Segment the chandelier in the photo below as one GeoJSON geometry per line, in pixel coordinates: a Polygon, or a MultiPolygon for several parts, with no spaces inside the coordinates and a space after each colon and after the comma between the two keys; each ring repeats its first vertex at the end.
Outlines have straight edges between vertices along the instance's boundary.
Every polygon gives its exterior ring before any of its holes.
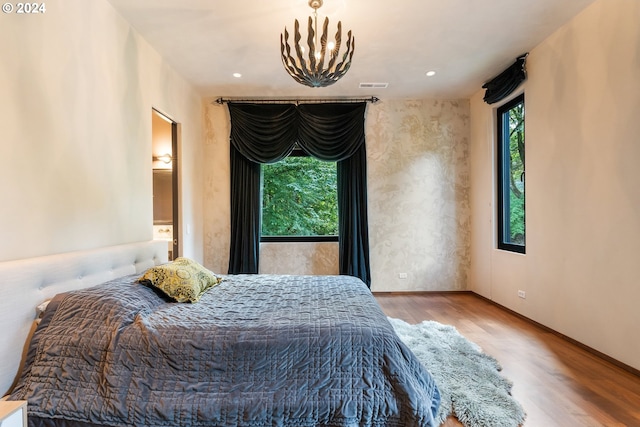
{"type": "Polygon", "coordinates": [[[325,87],[333,84],[345,75],[350,67],[355,47],[355,40],[350,30],[348,31],[346,43],[346,51],[339,62],[339,54],[342,38],[342,26],[339,20],[334,42],[327,40],[329,20],[325,18],[321,35],[319,35],[317,25],[317,11],[323,4],[323,0],[309,0],[308,4],[314,10],[313,17],[309,17],[308,21],[307,46],[301,44],[302,37],[299,31],[299,21],[295,19],[293,39],[294,49],[289,44],[289,34],[286,28],[280,38],[281,44],[281,56],[284,67],[294,80],[301,84],[311,87],[325,87]],[[295,58],[291,53],[295,49],[295,58]],[[328,58],[326,68],[324,62],[328,58]]]}

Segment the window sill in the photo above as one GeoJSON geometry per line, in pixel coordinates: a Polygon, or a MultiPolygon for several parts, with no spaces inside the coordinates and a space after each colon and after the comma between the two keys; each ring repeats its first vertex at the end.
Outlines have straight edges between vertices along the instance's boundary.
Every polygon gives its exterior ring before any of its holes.
{"type": "Polygon", "coordinates": [[[260,240],[261,243],[290,243],[295,242],[300,243],[329,242],[338,242],[339,240],[338,236],[262,236],[260,240]]]}

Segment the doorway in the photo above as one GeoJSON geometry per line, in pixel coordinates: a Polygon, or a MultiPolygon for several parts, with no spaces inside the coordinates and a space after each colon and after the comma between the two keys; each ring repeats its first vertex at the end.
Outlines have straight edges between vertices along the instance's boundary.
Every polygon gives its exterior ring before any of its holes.
{"type": "Polygon", "coordinates": [[[179,220],[178,197],[178,176],[177,123],[157,110],[152,109],[152,149],[153,157],[152,161],[153,175],[153,230],[154,240],[167,240],[168,258],[171,261],[179,256],[179,220]]]}

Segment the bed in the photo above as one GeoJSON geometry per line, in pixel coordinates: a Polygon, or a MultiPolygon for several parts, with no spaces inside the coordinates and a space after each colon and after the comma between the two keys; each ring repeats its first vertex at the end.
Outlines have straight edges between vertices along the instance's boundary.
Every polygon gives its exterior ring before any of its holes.
{"type": "Polygon", "coordinates": [[[356,426],[433,426],[440,396],[432,377],[399,339],[367,287],[360,280],[346,276],[300,276],[244,275],[222,276],[222,281],[205,292],[197,303],[177,303],[153,287],[139,282],[140,270],[90,287],[57,293],[48,306],[32,339],[20,379],[8,398],[29,401],[29,425],[34,426],[356,426]]]}

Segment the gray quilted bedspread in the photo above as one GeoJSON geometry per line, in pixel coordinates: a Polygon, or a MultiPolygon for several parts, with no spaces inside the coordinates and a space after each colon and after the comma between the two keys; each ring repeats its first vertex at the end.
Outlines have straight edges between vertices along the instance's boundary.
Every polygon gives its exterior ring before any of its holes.
{"type": "Polygon", "coordinates": [[[69,293],[51,303],[31,343],[27,365],[11,399],[27,399],[31,425],[170,426],[433,426],[440,395],[432,378],[398,337],[367,287],[357,279],[346,276],[290,276],[240,275],[226,276],[224,282],[207,292],[197,304],[170,303],[151,289],[135,282],[136,276],[130,276],[88,289],[69,293]]]}

